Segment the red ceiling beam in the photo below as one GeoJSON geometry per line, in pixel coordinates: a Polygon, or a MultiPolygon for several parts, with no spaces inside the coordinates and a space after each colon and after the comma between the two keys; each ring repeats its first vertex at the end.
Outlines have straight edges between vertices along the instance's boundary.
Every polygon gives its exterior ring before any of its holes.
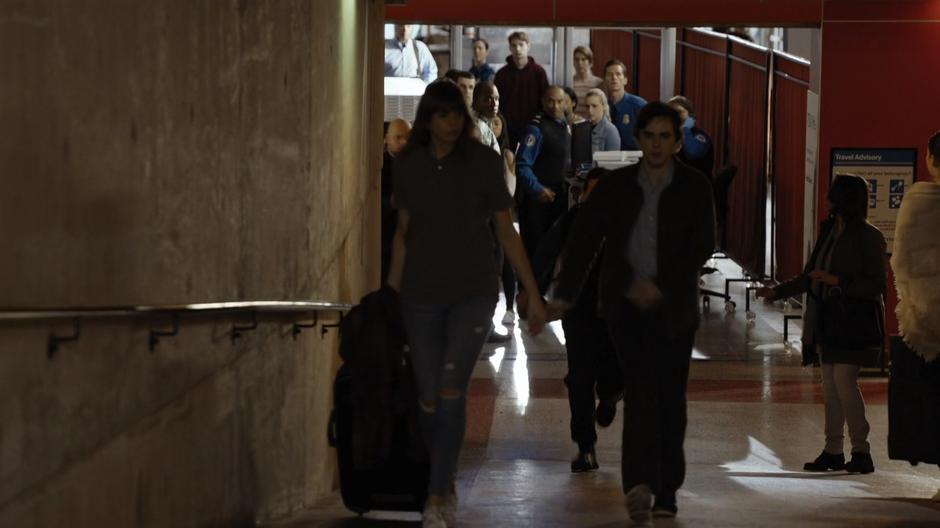
{"type": "Polygon", "coordinates": [[[814,27],[820,25],[823,0],[476,0],[470,1],[406,0],[405,5],[386,5],[386,17],[387,21],[447,24],[525,25],[580,26],[689,26],[738,25],[775,27],[784,26],[814,27]]]}
{"type": "Polygon", "coordinates": [[[940,1],[936,0],[825,0],[824,21],[829,22],[860,21],[940,21],[940,1]]]}

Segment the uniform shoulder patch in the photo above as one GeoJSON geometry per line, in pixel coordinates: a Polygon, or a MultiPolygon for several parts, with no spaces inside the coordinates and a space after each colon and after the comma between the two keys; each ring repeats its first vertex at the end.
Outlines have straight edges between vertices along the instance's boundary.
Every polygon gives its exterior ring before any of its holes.
{"type": "Polygon", "coordinates": [[[703,143],[707,143],[708,139],[707,138],[704,134],[700,133],[694,136],[699,141],[703,143]]]}
{"type": "Polygon", "coordinates": [[[528,134],[525,141],[525,144],[530,147],[535,145],[536,141],[536,137],[532,134],[528,134]]]}

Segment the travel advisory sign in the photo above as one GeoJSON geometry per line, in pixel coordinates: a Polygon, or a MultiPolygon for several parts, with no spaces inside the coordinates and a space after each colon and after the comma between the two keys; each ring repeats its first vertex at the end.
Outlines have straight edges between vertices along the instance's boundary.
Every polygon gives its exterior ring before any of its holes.
{"type": "Polygon", "coordinates": [[[831,173],[833,178],[843,174],[851,174],[859,176],[867,180],[869,185],[869,222],[881,230],[887,242],[887,250],[890,255],[893,251],[894,235],[897,215],[905,193],[914,183],[917,154],[916,149],[865,149],[833,148],[832,152],[831,173]]]}

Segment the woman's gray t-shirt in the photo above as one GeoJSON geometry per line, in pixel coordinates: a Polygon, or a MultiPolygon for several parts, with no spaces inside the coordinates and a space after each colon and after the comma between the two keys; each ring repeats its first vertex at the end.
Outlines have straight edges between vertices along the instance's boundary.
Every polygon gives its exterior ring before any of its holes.
{"type": "Polygon", "coordinates": [[[406,253],[401,289],[402,296],[413,301],[449,303],[472,297],[498,295],[498,270],[501,263],[496,262],[496,241],[489,223],[495,211],[510,209],[514,203],[506,188],[502,158],[492,150],[476,142],[469,142],[440,160],[433,157],[429,147],[421,147],[396,160],[393,170],[394,197],[396,206],[409,212],[409,221],[405,243],[406,253]]]}

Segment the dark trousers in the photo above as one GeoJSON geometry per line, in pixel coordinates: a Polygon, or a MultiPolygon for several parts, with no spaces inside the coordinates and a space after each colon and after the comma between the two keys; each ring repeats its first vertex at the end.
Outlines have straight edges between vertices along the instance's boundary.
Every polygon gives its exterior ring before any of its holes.
{"type": "Polygon", "coordinates": [[[566,341],[568,372],[564,380],[568,391],[568,400],[571,414],[570,427],[572,440],[578,444],[580,451],[587,452],[594,448],[597,440],[595,425],[595,390],[598,400],[618,400],[623,390],[623,383],[616,353],[607,330],[606,323],[596,315],[595,302],[588,305],[579,301],[562,320],[566,341]]]}
{"type": "Polygon", "coordinates": [[[669,315],[658,310],[640,311],[624,300],[616,319],[608,321],[608,327],[621,364],[624,383],[624,400],[622,454],[622,481],[624,492],[639,484],[647,484],[660,502],[674,503],[676,492],[684,482],[685,474],[684,440],[687,422],[687,407],[686,392],[692,348],[694,343],[694,330],[671,336],[667,334],[664,323],[669,315]]]}
{"type": "Polygon", "coordinates": [[[555,200],[551,203],[544,203],[531,196],[526,196],[523,203],[519,207],[520,235],[530,260],[534,255],[543,236],[547,233],[555,221],[567,211],[567,197],[560,184],[558,188],[550,187],[556,194],[555,200]]]}

